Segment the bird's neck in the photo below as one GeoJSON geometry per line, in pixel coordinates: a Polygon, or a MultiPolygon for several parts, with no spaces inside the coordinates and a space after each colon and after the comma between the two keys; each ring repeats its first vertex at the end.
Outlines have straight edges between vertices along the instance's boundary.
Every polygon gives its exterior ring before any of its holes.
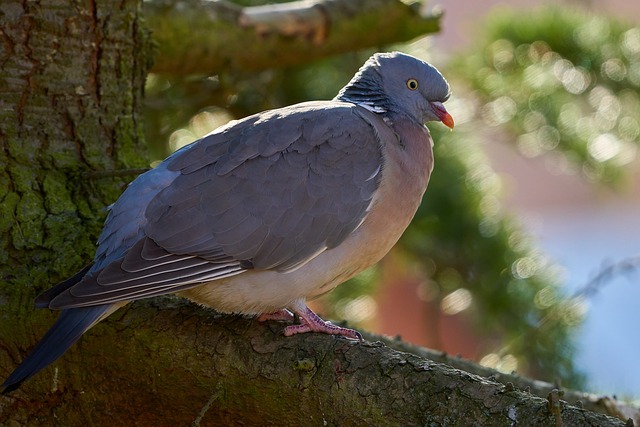
{"type": "Polygon", "coordinates": [[[385,115],[384,120],[391,129],[395,132],[398,137],[400,145],[399,149],[390,150],[389,155],[394,156],[394,160],[402,170],[406,177],[410,177],[407,184],[413,192],[421,197],[426,189],[434,164],[433,160],[432,141],[429,131],[426,127],[407,115],[390,113],[385,115]]]}
{"type": "Polygon", "coordinates": [[[356,75],[348,85],[341,89],[337,96],[333,99],[336,101],[346,102],[358,105],[374,113],[387,113],[390,109],[390,104],[388,95],[383,90],[378,76],[374,74],[368,74],[366,75],[356,75]]]}

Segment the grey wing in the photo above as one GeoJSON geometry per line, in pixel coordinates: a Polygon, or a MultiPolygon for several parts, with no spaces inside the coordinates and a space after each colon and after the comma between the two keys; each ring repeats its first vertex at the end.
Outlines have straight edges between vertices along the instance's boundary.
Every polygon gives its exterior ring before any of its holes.
{"type": "Polygon", "coordinates": [[[125,256],[70,290],[70,295],[57,301],[63,306],[74,306],[126,300],[173,292],[205,282],[240,273],[250,268],[286,271],[302,265],[325,250],[337,246],[363,222],[379,184],[382,167],[381,145],[372,126],[351,107],[336,103],[304,104],[255,116],[200,141],[193,148],[169,160],[166,168],[181,173],[153,198],[146,209],[145,237],[133,246],[125,256]]]}
{"type": "Polygon", "coordinates": [[[331,104],[331,109],[310,108],[290,111],[286,121],[271,115],[245,128],[241,137],[224,150],[214,144],[203,149],[201,153],[176,159],[169,167],[183,172],[170,187],[161,192],[149,205],[147,235],[168,251],[177,254],[198,254],[204,257],[211,251],[221,250],[227,255],[251,264],[256,269],[288,270],[303,264],[323,250],[339,245],[364,219],[380,180],[382,161],[381,146],[372,127],[351,107],[331,104]]]}

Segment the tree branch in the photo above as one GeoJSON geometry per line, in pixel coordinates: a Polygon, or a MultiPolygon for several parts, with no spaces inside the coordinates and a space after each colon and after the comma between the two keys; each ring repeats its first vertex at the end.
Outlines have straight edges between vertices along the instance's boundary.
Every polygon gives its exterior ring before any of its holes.
{"type": "Polygon", "coordinates": [[[381,341],[386,345],[396,350],[413,354],[439,363],[443,363],[460,370],[487,378],[503,384],[507,387],[523,390],[541,398],[548,398],[555,390],[560,392],[562,399],[572,405],[592,411],[625,420],[631,418],[635,423],[640,425],[640,409],[619,401],[614,397],[603,395],[598,395],[570,389],[562,389],[560,385],[537,380],[521,376],[514,372],[510,373],[500,372],[459,357],[453,357],[445,353],[413,345],[405,342],[400,339],[381,336],[364,332],[363,335],[367,341],[381,341]]]}
{"type": "Polygon", "coordinates": [[[200,74],[211,75],[225,69],[256,70],[302,64],[331,55],[410,40],[419,36],[439,31],[440,11],[426,13],[421,2],[409,4],[400,0],[306,0],[276,5],[243,7],[224,1],[190,0],[153,0],[144,4],[146,18],[158,48],[152,72],[176,75],[200,74]]]}
{"type": "Polygon", "coordinates": [[[623,421],[567,404],[556,392],[544,399],[497,381],[460,370],[415,354],[395,350],[378,341],[362,343],[320,334],[307,334],[285,338],[281,333],[284,324],[272,322],[262,325],[251,319],[221,315],[176,298],[165,297],[136,303],[99,325],[62,359],[7,398],[0,399],[0,422],[36,420],[54,409],[60,425],[77,425],[90,419],[94,424],[139,425],[267,425],[349,426],[372,425],[398,426],[429,425],[520,425],[623,426],[623,421]],[[84,365],[88,368],[79,372],[77,365],[84,365]]]}

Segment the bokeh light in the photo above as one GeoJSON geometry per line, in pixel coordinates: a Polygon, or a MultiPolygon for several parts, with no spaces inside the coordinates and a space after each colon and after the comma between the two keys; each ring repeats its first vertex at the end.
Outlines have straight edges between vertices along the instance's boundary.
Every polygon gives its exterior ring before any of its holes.
{"type": "Polygon", "coordinates": [[[525,15],[505,10],[493,16],[487,34],[492,41],[482,40],[486,47],[467,57],[457,66],[484,103],[479,109],[479,116],[487,126],[504,126],[512,132],[517,149],[528,158],[546,155],[551,152],[565,154],[546,162],[553,173],[582,173],[588,180],[617,184],[625,173],[618,167],[634,161],[637,155],[640,138],[640,29],[603,16],[592,15],[575,9],[550,6],[525,15]]]}

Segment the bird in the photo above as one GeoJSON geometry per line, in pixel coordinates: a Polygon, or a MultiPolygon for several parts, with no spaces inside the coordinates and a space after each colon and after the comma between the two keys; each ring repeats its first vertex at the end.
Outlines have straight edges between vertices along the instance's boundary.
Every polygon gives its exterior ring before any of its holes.
{"type": "Polygon", "coordinates": [[[133,300],[172,293],[224,313],[236,313],[268,320],[292,321],[282,332],[287,336],[314,331],[362,341],[360,332],[323,320],[307,306],[307,302],[324,294],[380,260],[395,244],[412,219],[421,202],[433,168],[433,142],[425,122],[441,122],[452,130],[455,122],[443,104],[451,95],[449,83],[433,65],[400,51],[373,54],[332,100],[305,102],[248,116],[219,127],[204,137],[174,152],[156,167],[138,176],[109,208],[93,261],[78,273],[36,297],[35,307],[62,310],[56,322],[0,387],[6,394],[59,358],[91,327],[133,300]]]}

